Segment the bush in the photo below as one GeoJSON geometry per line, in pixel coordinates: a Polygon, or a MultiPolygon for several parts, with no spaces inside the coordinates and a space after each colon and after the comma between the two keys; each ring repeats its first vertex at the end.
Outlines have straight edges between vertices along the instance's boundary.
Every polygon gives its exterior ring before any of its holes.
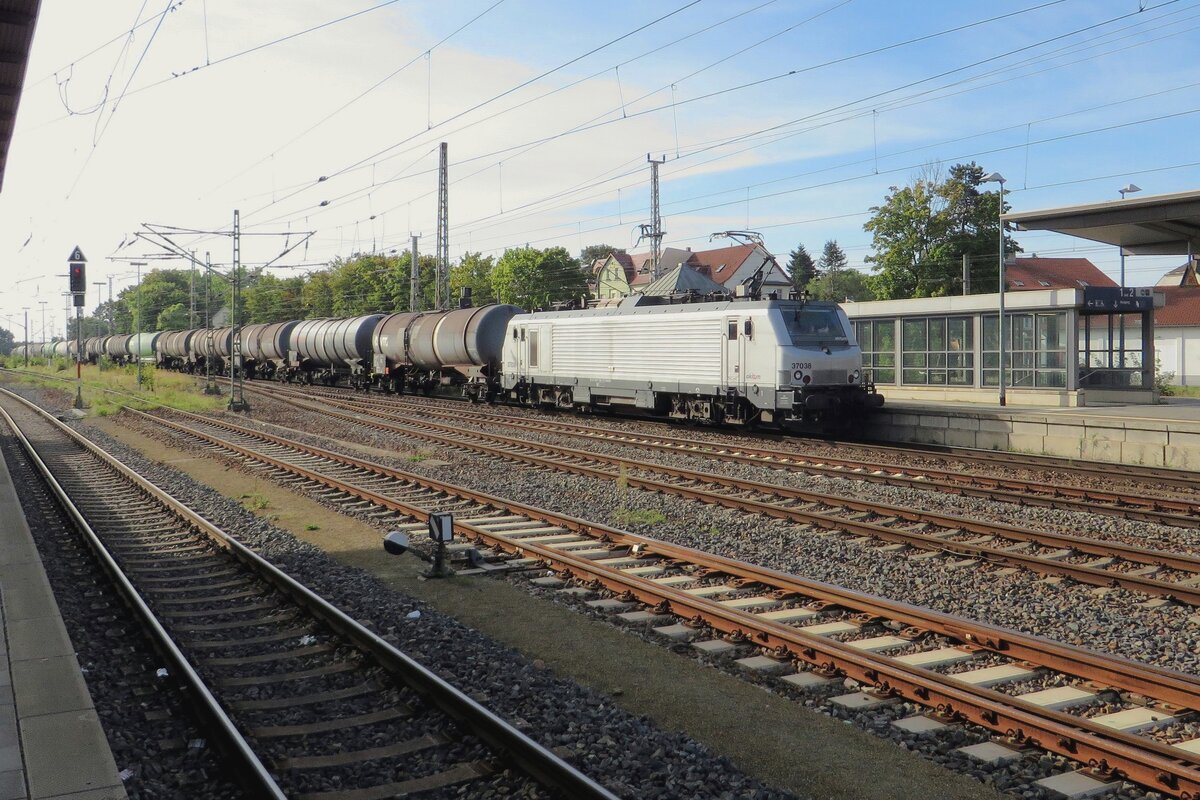
{"type": "Polygon", "coordinates": [[[1158,391],[1160,395],[1165,397],[1173,395],[1173,383],[1175,379],[1175,375],[1174,371],[1164,371],[1162,368],[1161,359],[1156,352],[1155,359],[1154,386],[1158,391]]]}
{"type": "Polygon", "coordinates": [[[54,357],[52,363],[53,366],[56,372],[64,372],[68,367],[68,360],[64,357],[54,357]]]}

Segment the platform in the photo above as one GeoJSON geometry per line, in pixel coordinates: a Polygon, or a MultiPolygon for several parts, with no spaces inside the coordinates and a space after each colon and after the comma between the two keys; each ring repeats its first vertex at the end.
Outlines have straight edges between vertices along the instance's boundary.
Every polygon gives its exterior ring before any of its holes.
{"type": "Polygon", "coordinates": [[[868,437],[896,443],[914,443],[1010,451],[1145,466],[1163,466],[1178,469],[1200,470],[1200,400],[1192,398],[1169,398],[1166,404],[1074,407],[1001,407],[996,404],[975,404],[959,402],[890,402],[870,419],[863,432],[868,437]]]}
{"type": "Polygon", "coordinates": [[[0,800],[47,800],[53,797],[74,800],[121,800],[126,797],[109,745],[88,691],[6,465],[0,457],[0,628],[3,634],[0,638],[0,800]]]}

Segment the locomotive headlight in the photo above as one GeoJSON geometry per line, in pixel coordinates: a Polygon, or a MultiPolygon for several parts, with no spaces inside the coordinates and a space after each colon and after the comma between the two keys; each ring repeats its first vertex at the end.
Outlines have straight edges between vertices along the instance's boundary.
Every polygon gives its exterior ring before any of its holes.
{"type": "Polygon", "coordinates": [[[802,370],[795,370],[793,376],[794,380],[799,381],[803,380],[804,374],[802,370]]]}
{"type": "Polygon", "coordinates": [[[811,381],[811,375],[804,375],[802,379],[802,383],[807,386],[811,381]]]}
{"type": "Polygon", "coordinates": [[[856,369],[848,375],[848,382],[852,384],[859,382],[861,375],[860,369],[856,369]]]}

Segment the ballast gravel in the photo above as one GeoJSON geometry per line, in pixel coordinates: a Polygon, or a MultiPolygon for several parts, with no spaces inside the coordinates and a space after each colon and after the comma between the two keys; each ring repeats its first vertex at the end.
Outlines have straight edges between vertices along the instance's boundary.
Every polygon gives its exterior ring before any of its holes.
{"type": "MultiPolygon", "coordinates": [[[[652,537],[842,586],[1188,673],[1200,671],[1196,609],[1173,603],[1160,604],[1144,595],[1121,589],[1097,589],[1020,570],[1013,572],[978,568],[938,569],[933,563],[909,560],[911,552],[883,552],[871,543],[856,544],[848,537],[821,534],[790,523],[629,488],[616,481],[588,478],[524,465],[350,424],[260,398],[250,419],[238,418],[240,424],[288,427],[288,435],[334,451],[349,452],[354,449],[334,439],[401,454],[394,458],[371,456],[392,467],[641,533],[652,537]],[[321,437],[304,437],[304,431],[321,430],[321,437]]],[[[927,508],[946,502],[946,512],[995,517],[1018,525],[1023,518],[1056,520],[1058,530],[1092,531],[1101,524],[1118,528],[1127,536],[1154,525],[1088,514],[1019,507],[975,498],[949,496],[843,480],[844,489],[856,498],[927,508]]],[[[1162,535],[1197,536],[1193,531],[1169,528],[1162,535]]]]}
{"type": "Polygon", "coordinates": [[[652,722],[622,710],[605,697],[557,677],[497,643],[426,606],[385,587],[362,571],[340,565],[321,551],[276,528],[229,499],[171,469],[151,462],[134,450],[83,423],[79,429],[111,453],[357,619],[369,625],[402,650],[428,666],[546,746],[574,752],[574,764],[620,796],[634,798],[745,798],[769,800],[794,796],[768,788],[742,774],[730,762],[686,736],[658,729],[652,722]],[[415,610],[421,613],[415,620],[407,616],[415,610]]]}

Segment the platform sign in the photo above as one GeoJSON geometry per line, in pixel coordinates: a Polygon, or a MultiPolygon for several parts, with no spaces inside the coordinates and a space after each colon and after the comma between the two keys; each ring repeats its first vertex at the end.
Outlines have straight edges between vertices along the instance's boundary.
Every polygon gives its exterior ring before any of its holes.
{"type": "Polygon", "coordinates": [[[428,522],[428,526],[430,538],[435,542],[442,544],[452,541],[453,533],[453,515],[447,512],[434,512],[429,515],[428,522]]]}
{"type": "Polygon", "coordinates": [[[1090,312],[1101,312],[1128,313],[1148,311],[1154,307],[1154,298],[1153,289],[1149,287],[1086,287],[1083,291],[1083,308],[1090,312]]]}

